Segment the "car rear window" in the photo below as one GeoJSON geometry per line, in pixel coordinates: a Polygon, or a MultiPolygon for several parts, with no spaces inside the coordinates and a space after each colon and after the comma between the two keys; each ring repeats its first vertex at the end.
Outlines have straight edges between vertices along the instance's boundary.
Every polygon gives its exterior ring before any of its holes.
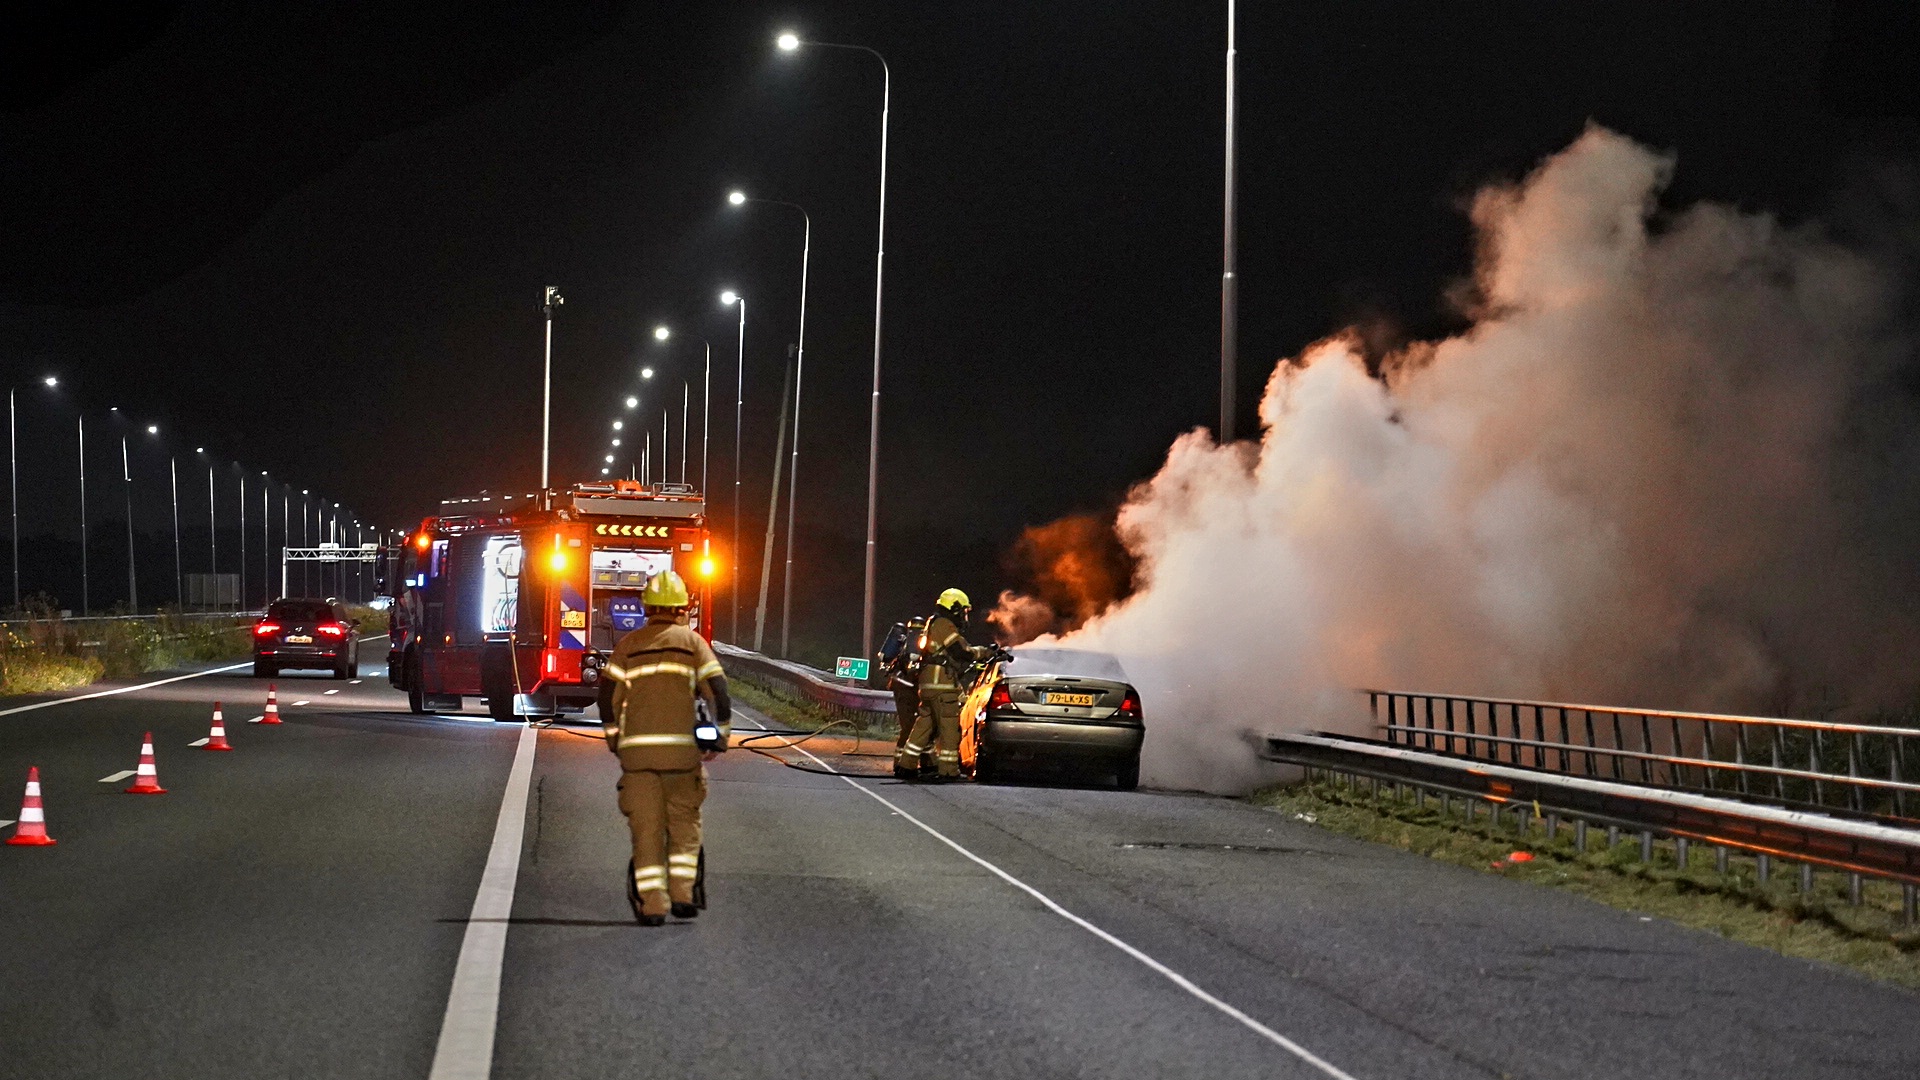
{"type": "Polygon", "coordinates": [[[331,621],[334,616],[330,605],[322,601],[279,601],[271,605],[267,613],[267,618],[280,621],[309,622],[331,621]]]}
{"type": "Polygon", "coordinates": [[[1053,675],[1103,679],[1126,682],[1127,675],[1117,659],[1110,654],[1086,650],[1055,648],[1031,648],[1017,647],[1012,650],[1015,659],[1006,666],[1009,674],[1020,676],[1037,675],[1053,675]]]}

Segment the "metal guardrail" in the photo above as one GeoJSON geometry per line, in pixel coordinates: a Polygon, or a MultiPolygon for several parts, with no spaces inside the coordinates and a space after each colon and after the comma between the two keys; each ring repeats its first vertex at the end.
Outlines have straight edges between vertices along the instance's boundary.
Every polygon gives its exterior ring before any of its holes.
{"type": "Polygon", "coordinates": [[[1418,797],[1430,792],[1466,798],[1469,821],[1474,800],[1490,803],[1492,820],[1497,827],[1503,807],[1519,816],[1518,831],[1527,832],[1531,813],[1542,816],[1551,841],[1563,816],[1574,821],[1577,848],[1584,852],[1589,822],[1607,827],[1610,847],[1623,829],[1640,833],[1641,861],[1652,861],[1655,835],[1673,838],[1678,861],[1685,864],[1691,841],[1719,847],[1721,870],[1725,870],[1725,851],[1736,850],[1755,855],[1759,882],[1767,882],[1773,858],[1789,859],[1801,865],[1801,892],[1811,891],[1815,866],[1849,874],[1852,902],[1860,904],[1862,876],[1884,878],[1902,885],[1904,921],[1912,926],[1920,916],[1920,832],[1878,822],[1744,802],[1732,798],[1499,763],[1372,740],[1326,734],[1266,735],[1261,753],[1263,759],[1414,788],[1418,797]]]}
{"type": "Polygon", "coordinates": [[[1920,784],[1908,778],[1920,776],[1920,728],[1641,709],[1441,694],[1366,690],[1376,724],[1391,745],[1437,750],[1456,756],[1550,772],[1681,790],[1764,804],[1856,816],[1899,824],[1920,824],[1920,784]]]}
{"type": "Polygon", "coordinates": [[[829,673],[797,662],[776,659],[716,640],[713,646],[731,678],[743,678],[769,689],[825,707],[829,711],[868,722],[892,720],[896,704],[890,692],[846,685],[834,681],[829,673]]]}

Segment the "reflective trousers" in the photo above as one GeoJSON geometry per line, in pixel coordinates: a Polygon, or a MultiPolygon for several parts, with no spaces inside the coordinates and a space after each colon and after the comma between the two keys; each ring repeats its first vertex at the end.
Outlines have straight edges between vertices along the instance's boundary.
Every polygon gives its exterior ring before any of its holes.
{"type": "Polygon", "coordinates": [[[667,772],[644,770],[624,772],[618,786],[620,810],[627,816],[631,832],[636,893],[640,896],[644,915],[666,915],[671,902],[692,904],[701,840],[701,808],[706,796],[706,779],[704,767],[690,770],[667,772]]]}
{"type": "MultiPolygon", "coordinates": [[[[891,683],[896,709],[897,736],[896,741],[896,761],[902,757],[898,752],[905,745],[917,719],[919,704],[919,690],[913,683],[896,677],[891,683]]],[[[916,764],[905,767],[910,768],[934,765],[930,750],[916,764]]]]}
{"type": "Polygon", "coordinates": [[[919,704],[913,729],[906,741],[896,752],[896,766],[905,769],[917,769],[921,755],[930,747],[934,749],[938,774],[944,777],[959,777],[959,730],[960,698],[958,688],[943,687],[939,688],[922,688],[919,693],[919,704]]]}

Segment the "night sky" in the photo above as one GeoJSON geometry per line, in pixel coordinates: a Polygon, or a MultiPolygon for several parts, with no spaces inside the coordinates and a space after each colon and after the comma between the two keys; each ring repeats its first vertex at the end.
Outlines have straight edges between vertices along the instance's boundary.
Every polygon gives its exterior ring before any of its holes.
{"type": "MultiPolygon", "coordinates": [[[[894,67],[884,372],[882,606],[889,620],[951,583],[988,596],[1020,575],[1004,558],[1025,526],[1112,507],[1155,467],[1173,436],[1216,418],[1224,3],[648,4],[538,4],[69,4],[12,16],[0,69],[0,360],[18,397],[24,588],[74,603],[74,409],[87,410],[96,607],[124,597],[124,520],[111,406],[164,432],[132,443],[142,564],[172,592],[166,452],[195,474],[188,561],[205,563],[205,467],[194,446],[280,481],[329,493],[368,521],[405,529],[447,496],[530,488],[538,480],[542,286],[565,292],[554,335],[556,478],[590,477],[640,363],[659,369],[642,413],[657,417],[699,371],[699,336],[714,345],[713,490],[730,486],[735,315],[716,298],[728,286],[746,293],[745,553],[756,574],[781,366],[797,322],[801,224],[779,207],[727,208],[729,187],[807,206],[814,225],[801,469],[802,633],[817,656],[857,641],[880,98],[879,65],[855,52],[774,50],[776,30],[875,47],[894,67]],[[661,321],[679,332],[664,349],[650,339],[661,321]],[[48,371],[65,380],[56,397],[36,383],[48,371]]],[[[1715,198],[1799,220],[1828,213],[1864,176],[1915,163],[1911,16],[1884,23],[1879,6],[1742,3],[1243,4],[1241,27],[1241,431],[1275,360],[1354,322],[1384,343],[1457,327],[1445,295],[1472,267],[1464,201],[1484,183],[1517,177],[1594,120],[1679,156],[1672,204],[1715,198]]]]}

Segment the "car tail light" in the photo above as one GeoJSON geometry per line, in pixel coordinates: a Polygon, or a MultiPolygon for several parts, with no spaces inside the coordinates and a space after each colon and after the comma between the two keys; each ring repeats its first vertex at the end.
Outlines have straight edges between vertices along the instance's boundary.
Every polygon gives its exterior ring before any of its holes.
{"type": "Polygon", "coordinates": [[[1124,697],[1119,707],[1119,714],[1128,716],[1138,717],[1141,711],[1139,698],[1133,693],[1129,692],[1124,697]]]}
{"type": "Polygon", "coordinates": [[[1012,699],[1010,691],[1005,682],[997,682],[991,692],[987,705],[989,709],[1008,707],[1012,705],[1012,699]]]}
{"type": "Polygon", "coordinates": [[[255,625],[253,632],[256,636],[263,637],[272,635],[279,632],[281,628],[279,624],[264,621],[255,625]]]}
{"type": "Polygon", "coordinates": [[[343,638],[347,631],[347,626],[337,623],[326,623],[317,625],[316,629],[321,635],[337,638],[343,638]]]}

